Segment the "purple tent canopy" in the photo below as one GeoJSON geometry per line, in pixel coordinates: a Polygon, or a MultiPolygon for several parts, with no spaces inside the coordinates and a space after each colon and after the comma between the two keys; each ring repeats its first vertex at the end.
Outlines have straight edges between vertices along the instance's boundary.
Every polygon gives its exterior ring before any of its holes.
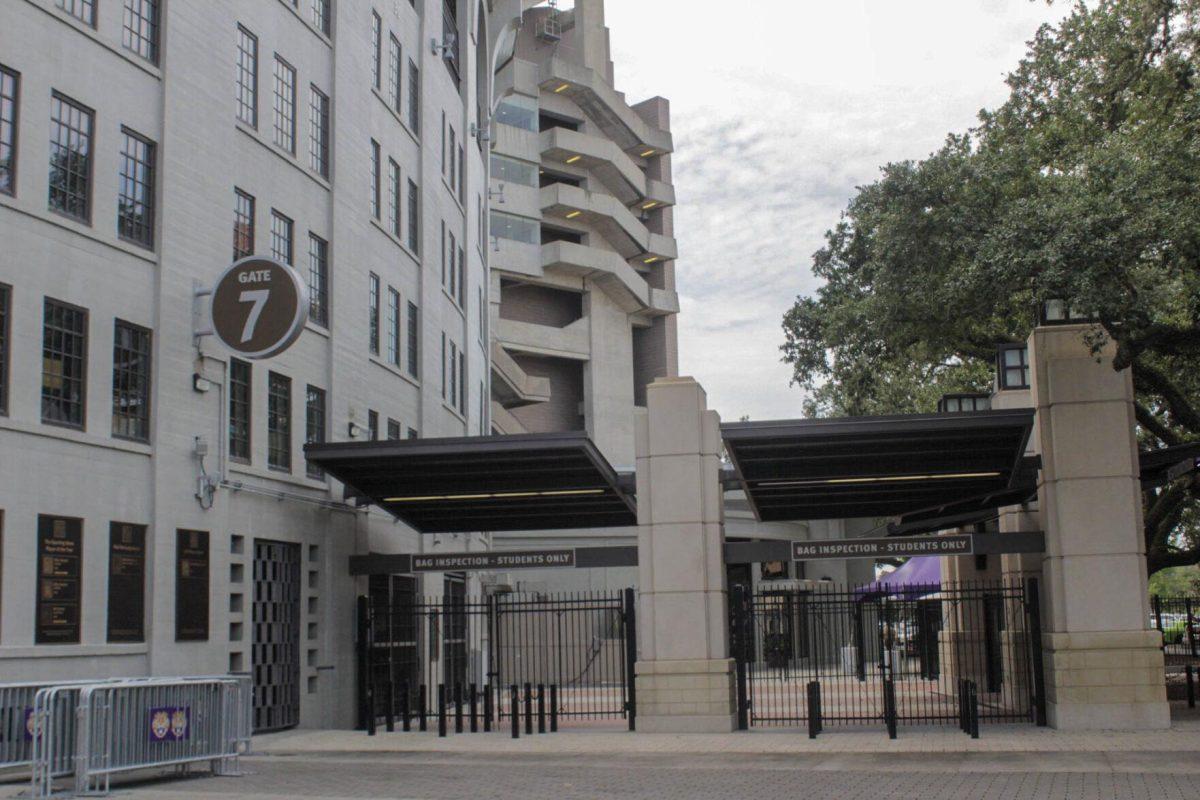
{"type": "Polygon", "coordinates": [[[872,595],[896,596],[913,599],[940,591],[941,585],[941,556],[920,556],[911,558],[903,565],[882,578],[857,589],[855,594],[859,596],[872,595]]]}

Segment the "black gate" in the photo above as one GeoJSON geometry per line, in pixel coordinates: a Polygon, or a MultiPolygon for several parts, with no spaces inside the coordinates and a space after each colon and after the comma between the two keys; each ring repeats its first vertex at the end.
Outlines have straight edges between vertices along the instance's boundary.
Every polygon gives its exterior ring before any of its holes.
{"type": "Polygon", "coordinates": [[[730,599],[731,649],[737,661],[739,725],[743,727],[803,725],[810,722],[811,708],[819,709],[812,726],[880,723],[893,730],[896,724],[960,724],[969,692],[981,722],[1046,722],[1036,579],[1025,584],[1010,582],[946,584],[939,586],[889,587],[887,596],[860,588],[824,587],[751,591],[735,586],[730,599]]]}
{"type": "Polygon", "coordinates": [[[300,599],[301,593],[300,544],[255,539],[254,544],[252,622],[253,715],[255,733],[294,727],[299,721],[300,693],[300,599]]]}
{"type": "Polygon", "coordinates": [[[463,582],[447,578],[442,597],[418,597],[413,577],[371,575],[369,595],[358,601],[359,713],[361,728],[389,720],[394,724],[422,727],[441,714],[454,718],[457,727],[472,719],[496,721],[513,715],[511,686],[518,686],[520,697],[539,696],[547,702],[553,685],[558,720],[626,719],[631,730],[634,726],[635,599],[633,590],[594,593],[466,595],[463,582]]]}

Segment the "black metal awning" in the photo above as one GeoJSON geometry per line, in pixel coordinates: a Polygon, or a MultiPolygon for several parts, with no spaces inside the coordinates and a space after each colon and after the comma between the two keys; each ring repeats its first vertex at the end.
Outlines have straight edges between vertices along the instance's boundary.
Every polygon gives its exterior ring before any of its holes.
{"type": "Polygon", "coordinates": [[[305,446],[306,458],[367,499],[423,533],[562,529],[637,525],[635,502],[619,487],[617,474],[584,432],[568,432],[431,439],[315,444],[305,446]]]}
{"type": "Polygon", "coordinates": [[[1034,418],[1033,408],[960,413],[729,423],[721,425],[724,441],[757,518],[764,521],[894,516],[936,507],[1013,488],[1022,472],[1020,468],[1034,418]]]}
{"type": "Polygon", "coordinates": [[[1151,488],[1164,485],[1186,474],[1196,471],[1200,463],[1200,442],[1191,442],[1154,450],[1144,450],[1139,453],[1140,478],[1144,488],[1151,488]]]}

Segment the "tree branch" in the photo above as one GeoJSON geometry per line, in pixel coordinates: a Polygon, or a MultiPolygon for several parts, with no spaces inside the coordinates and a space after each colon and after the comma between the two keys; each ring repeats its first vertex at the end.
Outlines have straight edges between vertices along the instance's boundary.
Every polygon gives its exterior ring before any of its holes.
{"type": "Polygon", "coordinates": [[[1134,403],[1135,416],[1138,424],[1160,440],[1165,446],[1173,446],[1183,443],[1182,438],[1163,423],[1145,406],[1138,402],[1134,403]]]}
{"type": "Polygon", "coordinates": [[[1159,395],[1163,399],[1176,422],[1192,433],[1200,434],[1200,415],[1178,389],[1160,372],[1144,363],[1133,363],[1133,379],[1149,392],[1159,395]]]}

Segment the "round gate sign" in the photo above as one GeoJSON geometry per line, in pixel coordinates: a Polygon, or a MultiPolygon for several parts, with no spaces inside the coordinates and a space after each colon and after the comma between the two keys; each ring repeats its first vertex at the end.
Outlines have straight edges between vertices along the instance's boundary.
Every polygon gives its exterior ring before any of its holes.
{"type": "Polygon", "coordinates": [[[224,272],[217,282],[213,291],[211,309],[213,328],[217,336],[228,348],[245,357],[255,359],[268,358],[282,353],[297,339],[304,328],[309,309],[307,287],[296,270],[276,260],[250,255],[236,262],[224,272]]]}

